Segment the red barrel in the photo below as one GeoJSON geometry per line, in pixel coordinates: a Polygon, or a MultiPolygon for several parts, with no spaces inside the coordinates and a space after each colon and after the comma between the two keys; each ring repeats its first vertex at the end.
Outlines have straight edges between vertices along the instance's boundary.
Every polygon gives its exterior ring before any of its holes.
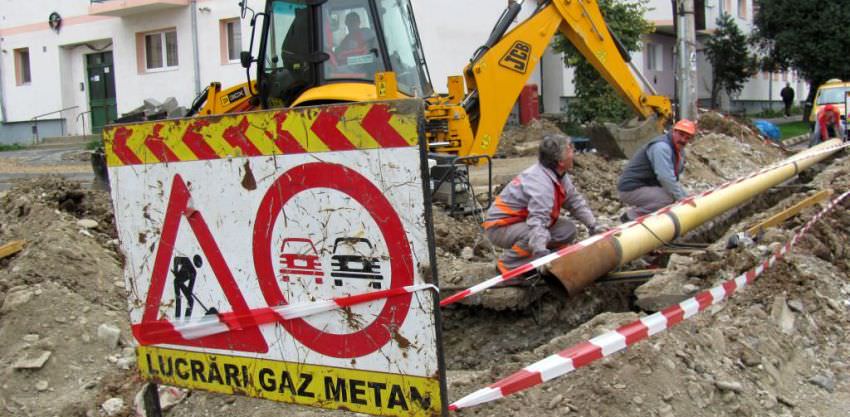
{"type": "Polygon", "coordinates": [[[519,101],[519,116],[521,125],[526,125],[533,120],[539,120],[540,116],[539,107],[539,103],[538,86],[535,84],[530,84],[524,86],[520,94],[519,101]]]}

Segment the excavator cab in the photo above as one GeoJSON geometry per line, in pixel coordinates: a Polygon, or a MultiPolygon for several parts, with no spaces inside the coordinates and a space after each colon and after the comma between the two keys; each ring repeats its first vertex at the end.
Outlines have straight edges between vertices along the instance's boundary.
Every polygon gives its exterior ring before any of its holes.
{"type": "Polygon", "coordinates": [[[261,34],[257,64],[258,95],[263,108],[270,108],[325,104],[337,102],[362,102],[376,99],[375,74],[381,72],[395,72],[400,97],[429,97],[433,91],[409,0],[342,0],[333,2],[320,0],[271,0],[266,3],[265,17],[261,34]]]}

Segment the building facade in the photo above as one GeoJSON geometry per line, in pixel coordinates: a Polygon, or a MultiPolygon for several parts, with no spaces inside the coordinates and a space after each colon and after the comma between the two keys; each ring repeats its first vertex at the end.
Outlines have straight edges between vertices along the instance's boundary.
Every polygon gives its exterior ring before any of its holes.
{"type": "MultiPolygon", "coordinates": [[[[649,79],[659,82],[656,86],[660,93],[675,98],[675,71],[677,67],[676,38],[672,0],[650,0],[649,4],[650,10],[645,17],[656,25],[656,33],[646,36],[643,50],[633,56],[634,61],[641,62],[641,67],[649,79]]],[[[713,80],[710,63],[703,51],[704,42],[713,34],[717,27],[716,21],[723,12],[729,14],[744,34],[749,35],[755,29],[754,17],[757,12],[757,1],[751,0],[695,0],[696,6],[703,6],[695,14],[703,20],[704,28],[697,31],[697,89],[700,107],[706,107],[710,104],[711,88],[713,80]]],[[[739,94],[733,97],[721,96],[721,108],[729,111],[755,113],[770,108],[778,111],[782,106],[780,91],[788,82],[794,90],[797,102],[803,101],[808,93],[808,83],[797,75],[795,71],[772,73],[759,72],[747,82],[739,94]]]]}
{"type": "MultiPolygon", "coordinates": [[[[225,86],[246,82],[246,73],[239,63],[239,51],[247,49],[251,31],[247,21],[240,18],[238,0],[0,0],[0,142],[27,142],[39,137],[96,133],[103,124],[142,105],[148,97],[160,101],[172,96],[185,108],[210,81],[219,81],[225,86]]],[[[411,0],[435,90],[445,92],[447,76],[460,74],[474,52],[486,39],[503,10],[505,3],[486,0],[411,0]]],[[[659,93],[675,98],[675,38],[671,0],[650,0],[647,18],[656,24],[657,32],[646,37],[643,50],[632,55],[633,61],[659,93]]],[[[540,86],[544,112],[562,112],[573,95],[572,72],[563,66],[561,55],[549,50],[543,55],[530,80],[540,86]]],[[[790,74],[757,74],[731,103],[731,109],[760,110],[770,102],[780,103],[779,90],[790,81],[800,98],[805,96],[807,84],[790,74]]],[[[724,11],[731,13],[745,33],[752,29],[753,0],[705,0],[705,28],[697,37],[703,39],[712,32],[717,16],[724,11]]],[[[700,50],[698,54],[699,98],[708,99],[710,92],[710,66],[700,50]]],[[[536,6],[536,1],[525,1],[520,19],[531,14],[536,6]]],[[[249,7],[262,11],[264,0],[248,0],[249,7]]]]}
{"type": "Polygon", "coordinates": [[[141,106],[148,97],[160,101],[173,96],[180,105],[188,106],[203,86],[213,79],[227,85],[244,82],[246,75],[238,61],[239,50],[248,45],[241,33],[250,33],[248,24],[240,19],[240,10],[236,1],[142,0],[110,0],[100,1],[78,0],[2,0],[2,25],[0,29],[0,99],[2,103],[0,138],[7,142],[35,136],[32,127],[37,124],[40,137],[91,133],[116,116],[141,106]]]}

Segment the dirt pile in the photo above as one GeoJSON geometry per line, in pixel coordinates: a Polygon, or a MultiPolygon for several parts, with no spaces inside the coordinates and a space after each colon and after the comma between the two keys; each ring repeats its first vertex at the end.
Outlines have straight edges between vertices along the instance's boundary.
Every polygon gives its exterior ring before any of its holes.
{"type": "Polygon", "coordinates": [[[544,135],[549,134],[564,134],[554,122],[544,119],[540,119],[531,121],[527,126],[510,126],[506,127],[502,134],[496,156],[506,157],[535,156],[537,153],[537,145],[544,135]]]}
{"type": "MultiPolygon", "coordinates": [[[[0,241],[27,240],[23,252],[0,261],[0,353],[0,414],[19,416],[82,416],[121,390],[133,374],[133,349],[130,343],[121,258],[117,251],[111,207],[107,193],[82,190],[79,185],[56,177],[44,177],[37,180],[23,182],[0,199],[0,241]]],[[[121,392],[125,401],[133,400],[130,392],[121,392]]]]}
{"type": "Polygon", "coordinates": [[[764,140],[755,126],[738,118],[712,111],[707,111],[700,114],[698,122],[700,131],[705,132],[711,132],[727,136],[741,140],[760,141],[764,140]]]}

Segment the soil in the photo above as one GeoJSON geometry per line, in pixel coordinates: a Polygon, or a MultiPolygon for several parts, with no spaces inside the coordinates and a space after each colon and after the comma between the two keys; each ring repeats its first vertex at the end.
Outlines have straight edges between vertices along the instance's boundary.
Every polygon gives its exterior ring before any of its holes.
{"type": "MultiPolygon", "coordinates": [[[[456,413],[473,416],[527,416],[550,415],[608,417],[630,415],[671,416],[846,416],[850,403],[850,252],[850,204],[844,203],[818,222],[787,257],[727,301],[633,347],[562,377],[504,399],[456,413]]],[[[128,329],[127,298],[109,195],[52,175],[22,182],[0,196],[0,243],[25,239],[24,251],[0,260],[0,416],[105,416],[104,403],[123,401],[115,416],[135,415],[132,404],[143,384],[135,371],[134,341],[128,329]],[[20,370],[21,360],[38,358],[50,352],[45,363],[20,370]]],[[[788,241],[821,207],[812,207],[777,227],[768,229],[757,243],[727,250],[726,238],[826,187],[840,193],[850,189],[850,157],[840,154],[816,166],[796,180],[736,211],[734,215],[701,236],[709,246],[698,252],[668,256],[669,269],[646,284],[598,284],[567,300],[544,282],[530,281],[527,287],[499,288],[443,310],[443,337],[450,402],[484,387],[549,355],[654,311],[659,305],[650,301],[686,297],[737,275],[763,261],[767,252],[788,241]]],[[[701,134],[688,148],[688,164],[682,179],[687,190],[698,191],[757,169],[785,157],[785,152],[763,141],[751,128],[713,113],[700,118],[701,134]]],[[[483,237],[476,216],[452,217],[436,209],[434,217],[439,276],[444,295],[496,275],[493,264],[498,252],[483,237]]],[[[165,416],[320,416],[329,412],[248,398],[178,390],[176,403],[165,416]]],[[[623,209],[616,196],[616,179],[626,161],[610,160],[593,153],[579,153],[571,176],[599,218],[613,226],[623,209]]],[[[535,155],[515,147],[539,139],[542,132],[557,128],[543,124],[511,135],[523,141],[501,143],[507,165],[519,155],[535,155]]]]}

